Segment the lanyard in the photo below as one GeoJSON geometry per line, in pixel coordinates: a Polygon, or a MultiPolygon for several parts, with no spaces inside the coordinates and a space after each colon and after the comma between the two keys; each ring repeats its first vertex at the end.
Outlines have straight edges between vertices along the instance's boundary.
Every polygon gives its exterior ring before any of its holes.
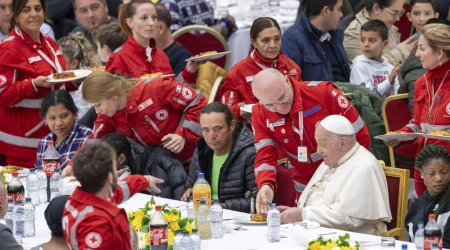
{"type": "MultiPolygon", "coordinates": [[[[257,66],[258,66],[263,70],[269,68],[264,65],[258,62],[254,59],[254,54],[256,50],[255,49],[251,52],[250,56],[257,66]]],[[[276,61],[275,59],[274,62],[272,64],[272,68],[274,68],[276,61]]]]}
{"type": "Polygon", "coordinates": [[[302,147],[303,145],[303,133],[304,129],[303,118],[303,111],[299,111],[298,114],[299,112],[298,118],[299,116],[299,129],[298,129],[294,126],[293,125],[293,130],[298,134],[299,134],[301,145],[302,147]]]}
{"type": "MultiPolygon", "coordinates": [[[[46,55],[40,49],[36,52],[55,69],[57,73],[62,73],[63,71],[63,69],[59,62],[59,61],[55,52],[51,45],[50,45],[46,39],[45,40],[45,41],[48,47],[54,56],[55,60],[54,62],[46,55]]],[[[15,32],[24,40],[23,36],[19,28],[17,27],[15,27],[15,32]]]]}

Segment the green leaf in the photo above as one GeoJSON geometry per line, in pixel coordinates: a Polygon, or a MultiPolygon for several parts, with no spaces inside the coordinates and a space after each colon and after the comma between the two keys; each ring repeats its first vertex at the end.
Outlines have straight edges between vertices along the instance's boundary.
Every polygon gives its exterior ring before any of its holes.
{"type": "Polygon", "coordinates": [[[185,218],[183,219],[178,221],[178,224],[180,228],[184,229],[187,224],[189,221],[189,219],[185,218]]]}
{"type": "Polygon", "coordinates": [[[150,221],[150,217],[146,215],[142,218],[141,225],[148,225],[150,221]]]}
{"type": "Polygon", "coordinates": [[[164,204],[162,207],[163,212],[164,211],[168,205],[169,204],[164,204]]]}
{"type": "Polygon", "coordinates": [[[152,197],[150,201],[150,204],[153,205],[157,204],[156,203],[153,196],[152,197]]]}
{"type": "Polygon", "coordinates": [[[150,245],[148,245],[142,250],[150,250],[150,245]]]}
{"type": "Polygon", "coordinates": [[[143,225],[141,228],[140,232],[147,233],[149,232],[149,225],[143,225]]]}
{"type": "Polygon", "coordinates": [[[149,211],[150,210],[149,206],[151,201],[148,201],[145,206],[145,211],[149,211]]]}

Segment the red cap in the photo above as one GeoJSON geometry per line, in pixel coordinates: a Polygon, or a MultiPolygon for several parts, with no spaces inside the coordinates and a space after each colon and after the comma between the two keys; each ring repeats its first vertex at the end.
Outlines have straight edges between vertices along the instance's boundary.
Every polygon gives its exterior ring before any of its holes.
{"type": "Polygon", "coordinates": [[[16,171],[15,170],[12,174],[12,176],[16,176],[17,177],[18,176],[18,172],[16,171]]]}
{"type": "Polygon", "coordinates": [[[155,208],[157,211],[161,211],[162,207],[161,205],[156,205],[155,208]]]}
{"type": "Polygon", "coordinates": [[[54,141],[50,140],[49,142],[48,140],[48,145],[50,146],[54,146],[54,141]]]}
{"type": "Polygon", "coordinates": [[[436,215],[434,214],[429,214],[428,219],[431,220],[435,220],[436,219],[436,215]]]}

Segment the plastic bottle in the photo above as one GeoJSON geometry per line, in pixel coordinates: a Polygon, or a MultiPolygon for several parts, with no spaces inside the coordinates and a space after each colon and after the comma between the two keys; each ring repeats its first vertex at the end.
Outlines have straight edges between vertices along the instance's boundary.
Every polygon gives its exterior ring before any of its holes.
{"type": "Polygon", "coordinates": [[[26,180],[27,193],[29,198],[31,198],[31,203],[36,206],[40,204],[39,189],[39,177],[35,174],[35,170],[33,169],[31,169],[29,174],[27,175],[26,180]]]}
{"type": "Polygon", "coordinates": [[[183,234],[183,238],[181,240],[181,250],[192,250],[193,248],[193,241],[189,235],[190,234],[186,231],[184,231],[183,234]]]}
{"type": "Polygon", "coordinates": [[[149,247],[153,250],[167,250],[168,248],[168,224],[166,219],[161,211],[162,207],[160,205],[156,205],[155,208],[156,212],[155,213],[152,217],[150,223],[150,243],[151,247],[149,247]]]}
{"type": "Polygon", "coordinates": [[[194,221],[196,217],[194,211],[193,197],[191,196],[189,196],[189,201],[187,205],[187,218],[190,219],[194,219],[194,221]]]}
{"type": "Polygon", "coordinates": [[[14,237],[24,237],[24,228],[25,220],[24,216],[25,216],[24,212],[25,212],[22,202],[18,202],[15,206],[13,212],[13,222],[14,224],[13,229],[14,227],[13,233],[14,237]]]}
{"type": "Polygon", "coordinates": [[[279,242],[281,238],[280,233],[280,217],[281,217],[280,213],[276,207],[276,206],[275,202],[274,204],[273,202],[272,207],[267,214],[267,219],[268,231],[267,236],[268,242],[279,242]]]}
{"type": "Polygon", "coordinates": [[[50,200],[57,197],[61,195],[61,177],[59,169],[55,169],[53,174],[50,178],[50,186],[51,196],[50,200]]]}
{"type": "Polygon", "coordinates": [[[13,219],[14,211],[14,203],[12,197],[8,197],[8,207],[7,212],[4,217],[6,226],[10,228],[13,233],[14,225],[13,219]]]}
{"type": "Polygon", "coordinates": [[[183,230],[180,229],[178,230],[177,231],[173,241],[173,250],[181,250],[181,241],[183,237],[183,230]]]}
{"type": "Polygon", "coordinates": [[[199,235],[197,234],[198,230],[197,229],[193,229],[192,232],[191,236],[190,236],[193,241],[193,250],[201,250],[201,239],[199,235]]]}
{"type": "Polygon", "coordinates": [[[206,204],[209,208],[211,205],[211,188],[209,184],[204,177],[204,173],[198,173],[198,178],[193,187],[193,194],[194,208],[194,212],[196,213],[200,205],[202,198],[205,198],[206,202],[206,204]]]}
{"type": "Polygon", "coordinates": [[[435,214],[429,214],[428,218],[428,222],[425,227],[424,232],[424,250],[432,250],[432,243],[435,242],[438,244],[440,250],[441,248],[442,232],[440,228],[437,224],[435,218],[436,220],[436,218],[435,214]]]}
{"type": "Polygon", "coordinates": [[[212,238],[222,238],[223,236],[223,210],[218,201],[219,200],[214,200],[214,204],[211,206],[210,210],[211,220],[211,224],[212,238]]]}
{"type": "Polygon", "coordinates": [[[198,209],[197,213],[198,229],[198,233],[202,240],[211,239],[212,235],[211,231],[210,216],[210,210],[208,206],[207,207],[206,202],[203,198],[200,206],[198,209]]]}
{"type": "Polygon", "coordinates": [[[24,236],[27,237],[34,237],[35,235],[35,208],[33,204],[32,203],[32,199],[30,198],[26,198],[26,202],[24,208],[24,222],[25,220],[24,227],[24,236]]]}
{"type": "Polygon", "coordinates": [[[55,169],[59,169],[60,159],[59,153],[56,150],[54,146],[54,142],[52,141],[48,141],[48,146],[43,156],[42,165],[43,172],[46,173],[47,179],[46,189],[47,193],[47,201],[48,203],[51,199],[51,195],[50,178],[53,174],[55,170],[55,169]]]}
{"type": "Polygon", "coordinates": [[[416,248],[418,250],[423,250],[424,248],[424,228],[423,223],[424,222],[420,221],[418,223],[418,230],[416,231],[414,239],[416,248]]]}
{"type": "Polygon", "coordinates": [[[48,202],[47,187],[47,175],[43,171],[41,166],[39,166],[38,168],[37,166],[37,171],[35,171],[35,173],[38,177],[39,183],[39,194],[40,204],[44,204],[48,202]]]}
{"type": "Polygon", "coordinates": [[[18,172],[14,171],[12,174],[12,178],[10,182],[7,186],[7,190],[8,196],[12,197],[14,204],[16,205],[19,203],[24,204],[24,198],[25,190],[23,185],[21,182],[18,177],[18,172]]]}

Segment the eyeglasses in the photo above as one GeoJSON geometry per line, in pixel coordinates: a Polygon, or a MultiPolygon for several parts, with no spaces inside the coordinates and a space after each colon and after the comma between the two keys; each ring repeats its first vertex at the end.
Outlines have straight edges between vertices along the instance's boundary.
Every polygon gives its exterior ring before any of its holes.
{"type": "Polygon", "coordinates": [[[264,104],[260,103],[268,110],[272,110],[276,108],[279,105],[283,104],[288,101],[289,97],[288,96],[288,90],[287,88],[282,96],[281,94],[281,96],[277,102],[272,104],[264,104]]]}
{"type": "Polygon", "coordinates": [[[388,8],[385,8],[388,12],[392,14],[394,18],[398,17],[398,18],[402,17],[405,12],[405,10],[403,9],[400,11],[395,10],[393,11],[388,8]]]}

